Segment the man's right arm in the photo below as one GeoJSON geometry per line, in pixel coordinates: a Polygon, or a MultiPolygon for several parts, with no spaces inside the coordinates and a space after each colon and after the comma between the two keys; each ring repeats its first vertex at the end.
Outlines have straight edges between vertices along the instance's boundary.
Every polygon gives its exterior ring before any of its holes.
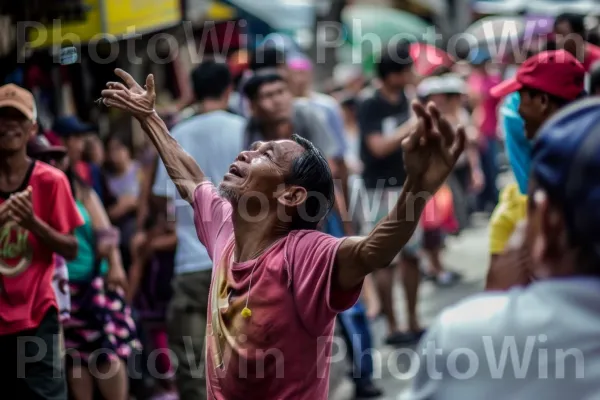
{"type": "Polygon", "coordinates": [[[365,142],[371,154],[377,158],[385,158],[397,151],[401,148],[402,141],[410,131],[414,124],[414,120],[410,119],[396,129],[394,135],[386,136],[381,133],[381,121],[374,119],[376,112],[371,102],[367,101],[361,105],[359,112],[359,127],[361,135],[365,137],[365,142]]]}
{"type": "Polygon", "coordinates": [[[164,165],[168,175],[174,184],[182,199],[192,204],[194,200],[193,195],[196,188],[199,184],[206,180],[204,173],[196,162],[179,144],[170,134],[165,124],[162,120],[155,112],[139,120],[141,125],[156,148],[164,165]]]}

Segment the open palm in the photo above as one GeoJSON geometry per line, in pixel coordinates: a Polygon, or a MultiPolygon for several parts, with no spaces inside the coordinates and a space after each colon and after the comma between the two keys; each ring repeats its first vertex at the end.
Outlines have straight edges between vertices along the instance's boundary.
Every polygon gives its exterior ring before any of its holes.
{"type": "Polygon", "coordinates": [[[404,161],[406,171],[408,175],[421,189],[434,194],[447,178],[453,169],[458,159],[464,150],[466,137],[464,128],[461,127],[455,130],[449,122],[444,118],[436,107],[431,103],[426,107],[415,101],[412,106],[418,119],[418,123],[415,128],[403,141],[404,161]]]}
{"type": "Polygon", "coordinates": [[[107,106],[118,108],[127,112],[139,119],[154,113],[155,99],[156,99],[154,79],[153,74],[147,75],[145,87],[143,88],[136,82],[130,74],[120,69],[116,69],[115,74],[123,80],[124,84],[119,82],[107,82],[107,89],[102,91],[102,102],[107,106]]]}

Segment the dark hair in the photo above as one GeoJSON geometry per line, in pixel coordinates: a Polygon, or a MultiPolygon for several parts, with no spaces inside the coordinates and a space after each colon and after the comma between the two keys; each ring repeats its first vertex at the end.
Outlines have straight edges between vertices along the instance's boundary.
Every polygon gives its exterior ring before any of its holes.
{"type": "Polygon", "coordinates": [[[556,17],[554,26],[555,28],[560,24],[566,22],[570,25],[572,32],[580,35],[585,38],[585,32],[584,15],[572,13],[563,13],[556,17]]]}
{"type": "MultiPolygon", "coordinates": [[[[553,185],[549,185],[545,180],[534,171],[531,180],[533,186],[541,188],[548,193],[549,202],[558,209],[563,211],[566,223],[565,227],[568,241],[571,247],[577,250],[577,269],[579,273],[586,275],[596,276],[600,275],[600,270],[597,265],[600,265],[600,251],[593,238],[586,234],[582,235],[577,228],[572,219],[567,216],[565,210],[569,210],[561,199],[564,198],[563,194],[557,192],[553,185]]],[[[535,203],[533,196],[529,196],[528,201],[528,207],[533,208],[535,203]]]]}
{"type": "Polygon", "coordinates": [[[123,132],[117,132],[111,134],[107,137],[105,143],[107,147],[111,141],[116,141],[128,150],[132,157],[134,156],[134,148],[133,141],[131,135],[123,132]]]}
{"type": "Polygon", "coordinates": [[[587,32],[586,39],[587,42],[594,45],[599,46],[600,44],[600,30],[596,29],[587,32]]]}
{"type": "Polygon", "coordinates": [[[78,188],[84,192],[81,194],[86,194],[88,190],[92,190],[92,187],[86,182],[85,182],[83,178],[76,173],[72,165],[69,165],[65,173],[66,176],[70,185],[71,191],[74,199],[76,199],[80,193],[77,192],[78,188]]]}
{"type": "Polygon", "coordinates": [[[334,203],[334,187],[332,175],[327,161],[317,148],[308,140],[297,135],[293,135],[292,140],[299,144],[304,148],[304,152],[293,161],[290,173],[285,180],[285,184],[301,186],[306,189],[308,196],[302,211],[297,214],[293,217],[291,226],[292,230],[309,229],[316,229],[319,223],[330,211],[334,203]]]}
{"type": "MultiPolygon", "coordinates": [[[[555,40],[547,40],[544,46],[543,47],[542,51],[554,51],[558,49],[557,44],[555,40]]],[[[532,56],[536,54],[534,51],[532,54],[532,56]]]]}
{"type": "Polygon", "coordinates": [[[285,82],[282,76],[276,73],[269,73],[267,74],[256,74],[249,79],[245,84],[243,90],[244,95],[250,100],[252,101],[256,99],[260,90],[263,85],[276,82],[285,82]]]}
{"type": "MultiPolygon", "coordinates": [[[[105,147],[108,155],[108,150],[107,148],[110,142],[115,141],[127,149],[131,158],[134,158],[133,142],[131,137],[121,132],[113,133],[106,138],[105,143],[105,147]]],[[[110,161],[110,158],[107,158],[104,162],[103,166],[105,171],[109,173],[115,173],[116,169],[115,165],[110,161]]]]}
{"type": "Polygon", "coordinates": [[[590,90],[592,94],[598,94],[599,91],[600,93],[600,63],[596,63],[593,67],[590,73],[590,90]]]}
{"type": "Polygon", "coordinates": [[[409,47],[409,43],[402,41],[393,46],[389,46],[376,63],[376,70],[379,78],[384,79],[390,74],[404,71],[413,66],[413,61],[410,55],[409,47]]]}
{"type": "Polygon", "coordinates": [[[191,75],[191,79],[195,96],[198,101],[201,101],[207,99],[220,99],[232,83],[232,79],[231,74],[227,65],[213,60],[209,60],[207,61],[203,61],[198,67],[194,69],[191,75]]]}
{"type": "Polygon", "coordinates": [[[276,68],[286,63],[286,54],[281,50],[276,48],[268,47],[262,47],[256,49],[252,56],[250,60],[249,65],[250,70],[255,71],[266,68],[276,68]]]}
{"type": "Polygon", "coordinates": [[[340,99],[340,106],[344,107],[355,108],[358,104],[358,99],[353,95],[347,95],[340,99]]]}

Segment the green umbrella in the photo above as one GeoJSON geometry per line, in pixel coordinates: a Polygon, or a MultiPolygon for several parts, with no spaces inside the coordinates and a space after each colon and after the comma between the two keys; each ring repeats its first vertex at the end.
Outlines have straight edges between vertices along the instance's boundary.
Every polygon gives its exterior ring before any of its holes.
{"type": "Polygon", "coordinates": [[[371,72],[374,57],[382,51],[380,50],[391,41],[406,40],[412,42],[431,42],[434,38],[431,25],[422,19],[410,13],[383,6],[361,5],[354,5],[345,7],[342,18],[347,33],[346,40],[352,48],[354,60],[360,57],[367,72],[371,72]]]}
{"type": "Polygon", "coordinates": [[[398,39],[407,39],[411,41],[429,41],[426,34],[431,25],[422,19],[410,13],[383,6],[352,5],[345,8],[343,14],[342,20],[349,33],[347,39],[350,43],[361,43],[361,37],[373,34],[377,36],[383,43],[388,42],[393,38],[398,39]]]}

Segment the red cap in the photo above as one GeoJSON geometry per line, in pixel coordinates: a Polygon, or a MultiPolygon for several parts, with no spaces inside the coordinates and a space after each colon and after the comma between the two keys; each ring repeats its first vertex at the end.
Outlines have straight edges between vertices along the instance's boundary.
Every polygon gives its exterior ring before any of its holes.
{"type": "Polygon", "coordinates": [[[566,100],[575,100],[584,90],[585,69],[581,63],[572,55],[564,50],[559,50],[555,51],[547,51],[541,52],[525,61],[519,68],[515,76],[497,85],[490,90],[491,95],[498,98],[503,97],[524,87],[535,89],[566,100]]]}

